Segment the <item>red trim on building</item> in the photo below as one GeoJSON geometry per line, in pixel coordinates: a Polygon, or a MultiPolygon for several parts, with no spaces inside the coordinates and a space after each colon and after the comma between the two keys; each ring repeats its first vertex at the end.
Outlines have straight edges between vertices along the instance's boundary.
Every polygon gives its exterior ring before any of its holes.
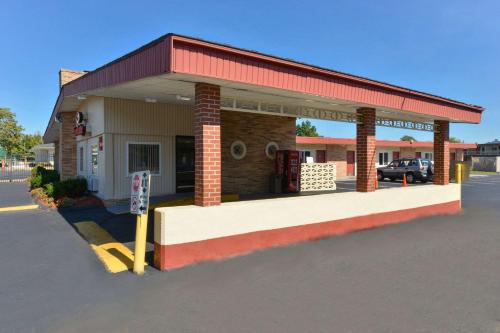
{"type": "MultiPolygon", "coordinates": [[[[343,138],[321,137],[310,137],[296,136],[296,144],[312,144],[335,145],[356,145],[356,139],[343,138]]],[[[429,141],[417,141],[411,142],[407,141],[387,140],[376,140],[376,146],[383,147],[400,147],[429,148],[433,148],[433,142],[429,141]]],[[[478,144],[463,143],[450,143],[450,148],[457,149],[476,149],[478,144]]]]}
{"type": "Polygon", "coordinates": [[[179,35],[167,34],[150,43],[72,81],[63,86],[55,106],[52,117],[58,112],[62,101],[65,97],[84,93],[92,90],[163,73],[175,72],[282,89],[361,103],[444,118],[454,121],[479,123],[481,119],[482,107],[469,104],[361,77],[264,54],[179,35]]]}
{"type": "Polygon", "coordinates": [[[406,222],[416,218],[435,215],[457,214],[462,210],[460,200],[451,202],[415,208],[356,217],[338,220],[299,226],[254,232],[231,236],[173,245],[162,245],[155,243],[155,252],[154,256],[155,266],[161,270],[166,270],[178,268],[200,262],[227,258],[252,252],[258,250],[273,247],[282,246],[299,242],[346,234],[352,232],[398,223],[406,222]]]}

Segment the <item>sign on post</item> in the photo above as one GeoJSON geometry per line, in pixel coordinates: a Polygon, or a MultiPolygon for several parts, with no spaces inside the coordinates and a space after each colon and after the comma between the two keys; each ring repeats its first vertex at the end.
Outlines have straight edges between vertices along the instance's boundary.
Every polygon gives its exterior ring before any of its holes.
{"type": "Polygon", "coordinates": [[[142,215],[147,214],[149,206],[150,182],[150,171],[142,171],[140,172],[136,172],[132,174],[131,194],[130,209],[131,214],[142,215]]]}

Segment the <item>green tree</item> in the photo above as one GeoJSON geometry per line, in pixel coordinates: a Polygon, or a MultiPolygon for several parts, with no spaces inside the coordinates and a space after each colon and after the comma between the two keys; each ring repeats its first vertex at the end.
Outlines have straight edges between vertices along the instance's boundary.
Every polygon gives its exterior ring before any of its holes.
{"type": "Polygon", "coordinates": [[[414,142],[418,141],[413,137],[408,135],[404,135],[400,140],[403,141],[407,141],[414,142]]]}
{"type": "Polygon", "coordinates": [[[296,134],[297,136],[301,136],[318,137],[319,135],[315,126],[311,124],[312,123],[308,120],[301,122],[301,124],[297,124],[296,127],[296,134]]]}
{"type": "Polygon", "coordinates": [[[35,146],[43,143],[42,135],[38,132],[34,133],[36,134],[23,134],[21,135],[20,146],[19,146],[17,154],[19,154],[23,156],[33,155],[33,152],[31,152],[31,149],[35,146]]]}
{"type": "Polygon", "coordinates": [[[0,146],[4,148],[7,154],[14,154],[18,153],[21,146],[22,133],[24,129],[17,122],[15,113],[8,108],[0,108],[0,146]]]}
{"type": "Polygon", "coordinates": [[[455,137],[449,137],[449,142],[454,143],[460,143],[463,142],[459,139],[455,137]]]}

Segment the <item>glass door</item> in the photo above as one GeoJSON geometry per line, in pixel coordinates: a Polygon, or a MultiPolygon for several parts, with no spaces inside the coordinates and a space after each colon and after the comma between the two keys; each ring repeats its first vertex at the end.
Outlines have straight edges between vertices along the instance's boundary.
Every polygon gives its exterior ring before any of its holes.
{"type": "Polygon", "coordinates": [[[176,149],[176,193],[190,192],[194,192],[195,174],[195,141],[194,137],[188,136],[177,136],[175,149],[176,149]]]}

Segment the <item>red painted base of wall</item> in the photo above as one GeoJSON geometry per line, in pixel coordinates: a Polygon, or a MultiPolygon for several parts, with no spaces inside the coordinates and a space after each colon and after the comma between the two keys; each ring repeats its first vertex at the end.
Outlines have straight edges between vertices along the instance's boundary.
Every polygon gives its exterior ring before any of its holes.
{"type": "Polygon", "coordinates": [[[390,224],[405,222],[416,218],[435,215],[455,214],[461,211],[461,205],[460,200],[446,203],[403,210],[375,214],[325,222],[277,229],[260,231],[200,241],[171,245],[162,245],[155,243],[155,251],[154,256],[155,266],[161,270],[178,268],[199,262],[220,259],[240,255],[261,249],[328,237],[390,224]]]}

